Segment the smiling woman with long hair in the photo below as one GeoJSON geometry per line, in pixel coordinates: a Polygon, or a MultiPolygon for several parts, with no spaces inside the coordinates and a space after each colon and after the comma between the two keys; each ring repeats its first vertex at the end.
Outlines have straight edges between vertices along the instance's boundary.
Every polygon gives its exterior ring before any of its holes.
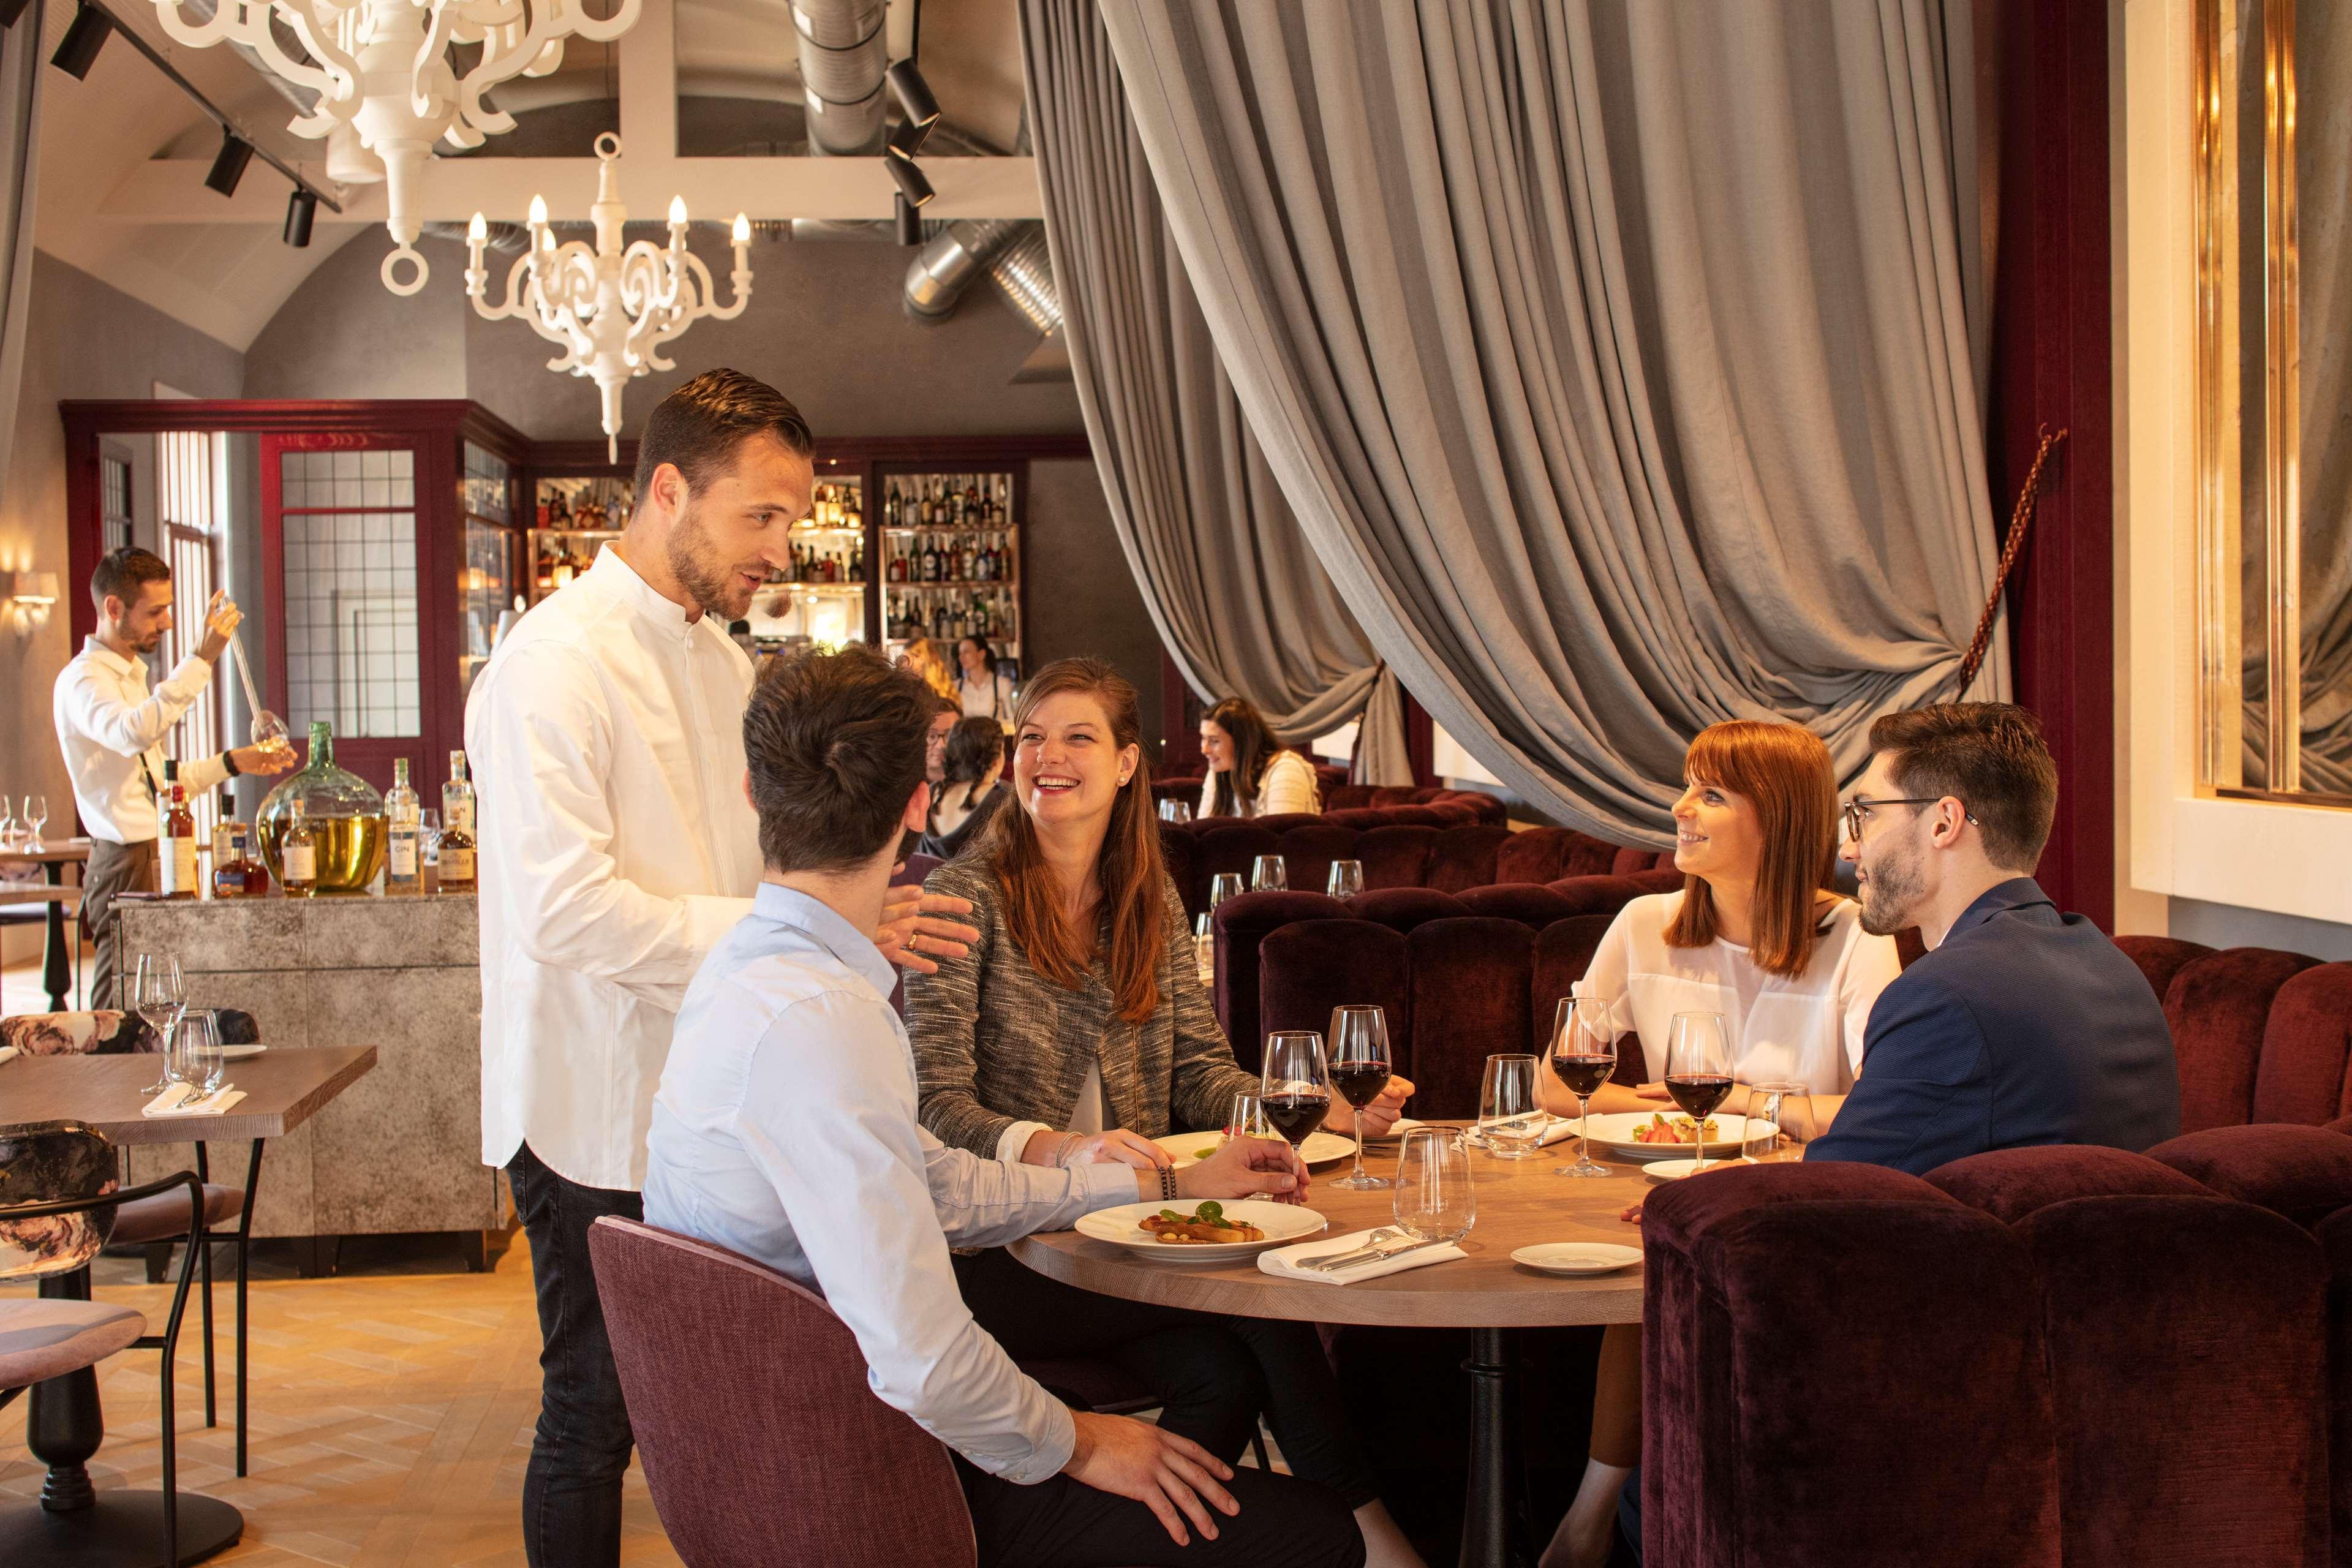
{"type": "Polygon", "coordinates": [[[1283,749],[1258,709],[1244,698],[1230,697],[1219,702],[1202,719],[1199,734],[1206,768],[1198,814],[1202,816],[1258,816],[1297,812],[1315,813],[1321,809],[1318,782],[1312,763],[1301,752],[1283,749]]]}
{"type": "MultiPolygon", "coordinates": [[[[1257,1091],[1258,1077],[1238,1067],[1199,978],[1181,903],[1163,866],[1134,687],[1099,659],[1066,659],[1038,671],[1019,693],[1009,799],[962,858],[931,874],[928,890],[970,899],[982,936],[965,958],[941,960],[937,974],[908,976],[908,1027],[917,1066],[920,1120],[943,1143],[1002,1160],[1063,1165],[1109,1161],[1164,1168],[1171,1157],[1152,1140],[1174,1131],[1222,1129],[1235,1093],[1257,1091]]],[[[1162,1423],[1230,1461],[1245,1446],[1262,1405],[1295,1475],[1328,1485],[1354,1509],[1375,1564],[1418,1563],[1380,1501],[1368,1455],[1347,1425],[1330,1367],[1309,1325],[1221,1318],[1095,1295],[1047,1279],[992,1248],[954,1261],[974,1318],[1018,1357],[1101,1355],[1118,1362],[1166,1402],[1162,1423]]],[[[1391,1124],[1412,1086],[1402,1079],[1360,1115],[1374,1136],[1391,1124]]],[[[1331,1124],[1352,1125],[1345,1107],[1334,1105],[1331,1124]]]]}

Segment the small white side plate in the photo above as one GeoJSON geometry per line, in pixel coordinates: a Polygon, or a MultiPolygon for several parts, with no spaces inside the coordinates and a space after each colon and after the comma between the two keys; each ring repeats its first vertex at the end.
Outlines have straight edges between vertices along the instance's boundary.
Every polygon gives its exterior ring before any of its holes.
{"type": "Polygon", "coordinates": [[[220,1050],[225,1060],[237,1060],[259,1056],[268,1048],[265,1043],[247,1043],[224,1046],[220,1050]]]}
{"type": "Polygon", "coordinates": [[[1509,1254],[1513,1261],[1541,1273],[1570,1278],[1605,1275],[1642,1262],[1643,1253],[1637,1248],[1604,1244],[1548,1243],[1519,1247],[1509,1254]]]}

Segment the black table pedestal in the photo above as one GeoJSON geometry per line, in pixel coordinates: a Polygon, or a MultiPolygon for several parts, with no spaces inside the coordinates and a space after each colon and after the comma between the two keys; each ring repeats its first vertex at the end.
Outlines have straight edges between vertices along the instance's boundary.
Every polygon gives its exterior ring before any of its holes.
{"type": "MultiPolygon", "coordinates": [[[[51,1012],[68,1011],[68,994],[74,986],[74,963],[67,941],[62,904],[53,900],[47,905],[45,928],[43,988],[47,993],[51,1012]]],[[[63,861],[51,860],[45,863],[46,881],[49,887],[61,889],[63,885],[63,861]]],[[[93,1006],[111,1006],[111,998],[93,1002],[93,1006]]]]}
{"type": "Polygon", "coordinates": [[[1535,1562],[1509,1375],[1509,1349],[1505,1329],[1484,1327],[1474,1330],[1472,1355],[1463,1365],[1471,1382],[1472,1413],[1470,1468],[1458,1563],[1461,1568],[1530,1568],[1535,1562]]]}

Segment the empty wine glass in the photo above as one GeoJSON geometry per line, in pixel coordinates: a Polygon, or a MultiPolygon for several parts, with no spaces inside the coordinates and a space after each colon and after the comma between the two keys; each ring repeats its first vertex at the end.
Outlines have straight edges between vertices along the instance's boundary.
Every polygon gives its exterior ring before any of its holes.
{"type": "Polygon", "coordinates": [[[1696,1154],[1693,1173],[1702,1173],[1706,1165],[1706,1120],[1727,1099],[1734,1086],[1722,1014],[1693,1010],[1674,1015],[1670,1026],[1664,1082],[1671,1097],[1695,1124],[1696,1154]]]}
{"type": "Polygon", "coordinates": [[[1181,799],[1169,798],[1160,801],[1159,806],[1159,817],[1161,821],[1178,825],[1189,824],[1193,819],[1191,805],[1181,799]]]}
{"type": "Polygon", "coordinates": [[[1790,1081],[1759,1083],[1750,1089],[1743,1134],[1743,1159],[1755,1163],[1801,1162],[1808,1145],[1818,1136],[1819,1127],[1809,1089],[1804,1084],[1790,1081]]]}
{"type": "Polygon", "coordinates": [[[1213,986],[1214,982],[1213,916],[1204,911],[1195,919],[1193,942],[1197,971],[1203,986],[1213,986]]]}
{"type": "Polygon", "coordinates": [[[1536,1155],[1545,1121],[1537,1078],[1538,1058],[1529,1053],[1494,1054],[1486,1058],[1482,1085],[1479,1119],[1480,1140],[1491,1156],[1500,1159],[1524,1159],[1536,1155]]]}
{"type": "Polygon", "coordinates": [[[1559,1001],[1550,1045],[1550,1064],[1553,1074],[1580,1101],[1580,1156],[1576,1163],[1558,1168],[1555,1174],[1584,1178],[1607,1176],[1610,1173],[1591,1159],[1589,1133],[1590,1100],[1615,1070],[1616,1048],[1608,1004],[1599,997],[1570,995],[1559,1001]]]}
{"type": "Polygon", "coordinates": [[[1331,1080],[1322,1037],[1312,1031],[1278,1031],[1268,1035],[1264,1056],[1261,1091],[1264,1110],[1269,1124],[1297,1149],[1321,1125],[1328,1112],[1331,1080]]]}
{"type": "Polygon", "coordinates": [[[1284,858],[1281,855],[1261,855],[1255,858],[1252,876],[1251,887],[1253,890],[1277,890],[1286,889],[1286,869],[1284,858]]]}
{"type": "Polygon", "coordinates": [[[1363,1166],[1364,1141],[1360,1112],[1387,1087],[1391,1072],[1391,1047],[1383,1011],[1376,1005],[1343,1005],[1334,1009],[1329,1026],[1328,1057],[1332,1084],[1358,1114],[1355,1133],[1355,1163],[1351,1175],[1334,1184],[1339,1188],[1352,1190],[1383,1190],[1391,1185],[1387,1180],[1368,1174],[1363,1166]]]}
{"type": "Polygon", "coordinates": [[[1419,1240],[1454,1242],[1467,1235],[1475,1225],[1476,1208],[1468,1153],[1450,1129],[1418,1127],[1408,1131],[1402,1142],[1391,1212],[1397,1226],[1419,1240]]]}
{"type": "Polygon", "coordinates": [[[1241,894],[1244,889],[1243,879],[1239,873],[1217,873],[1213,877],[1209,902],[1213,910],[1227,899],[1241,894]]]}
{"type": "Polygon", "coordinates": [[[1327,885],[1327,893],[1330,898],[1344,900],[1357,896],[1364,890],[1363,868],[1360,859],[1340,859],[1331,862],[1327,885]]]}
{"type": "Polygon", "coordinates": [[[19,829],[16,825],[9,797],[0,794],[0,852],[17,847],[19,829]]]}
{"type": "Polygon", "coordinates": [[[37,848],[42,844],[42,831],[49,814],[45,795],[33,794],[24,796],[20,816],[26,827],[26,847],[37,848]]]}
{"type": "Polygon", "coordinates": [[[163,1037],[163,1077],[142,1092],[157,1094],[183,1079],[174,1048],[177,1024],[186,1002],[177,957],[167,953],[142,953],[133,973],[123,981],[127,1007],[163,1037]]]}
{"type": "Polygon", "coordinates": [[[190,1009],[184,1012],[177,1026],[177,1053],[182,1077],[201,1094],[212,1094],[224,1085],[226,1067],[216,1013],[208,1009],[190,1009]]]}

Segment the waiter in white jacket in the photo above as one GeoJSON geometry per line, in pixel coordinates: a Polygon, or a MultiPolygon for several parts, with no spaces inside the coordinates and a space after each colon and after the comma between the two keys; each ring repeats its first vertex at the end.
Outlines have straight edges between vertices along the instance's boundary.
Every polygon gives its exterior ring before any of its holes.
{"type": "MultiPolygon", "coordinates": [[[[152,691],[146,661],[174,626],[172,573],[164,560],[145,549],[125,546],[101,558],[89,583],[98,627],[60,673],[53,690],[53,719],[72,783],[77,810],[92,844],[83,879],[82,923],[94,943],[94,970],[87,1004],[94,1008],[116,1008],[120,964],[112,902],[121,892],[156,890],[164,737],[209,685],[242,612],[217,591],[205,609],[204,638],[152,691]]],[[[180,760],[179,780],[191,797],[241,773],[265,775],[284,772],[294,761],[290,747],[254,747],[180,760]]]]}
{"type": "MultiPolygon", "coordinates": [[[[685,989],[707,952],[749,910],[762,871],[741,731],[754,667],[726,632],[774,568],[790,564],[789,529],[807,515],[814,489],[813,435],[790,400],[734,370],[699,374],[665,398],[646,421],[635,477],[637,509],[587,573],[530,610],[500,642],[469,694],[465,734],[477,775],[485,1162],[506,1169],[530,1244],[542,1342],[542,1405],[523,1490],[524,1544],[532,1568],[608,1568],[619,1560],[622,1482],[633,1445],[587,1252],[587,1228],[600,1214],[640,1217],[650,1113],[685,989]]],[[[960,956],[978,932],[940,917],[969,907],[905,889],[875,940],[900,963],[932,969],[926,956],[960,956]]]]}

